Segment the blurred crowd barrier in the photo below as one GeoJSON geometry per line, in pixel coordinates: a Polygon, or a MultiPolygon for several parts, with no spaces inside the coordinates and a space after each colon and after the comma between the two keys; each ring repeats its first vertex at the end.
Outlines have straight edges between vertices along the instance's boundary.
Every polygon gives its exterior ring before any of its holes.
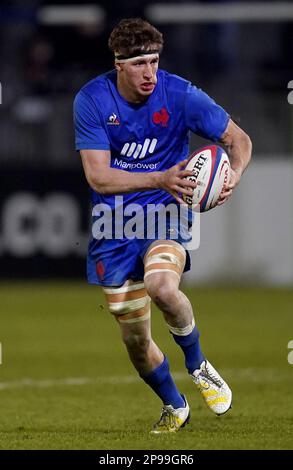
{"type": "MultiPolygon", "coordinates": [[[[192,284],[225,282],[233,283],[293,285],[293,214],[292,210],[293,190],[293,162],[276,154],[271,160],[256,156],[230,201],[225,205],[200,215],[200,248],[192,252],[192,271],[184,276],[185,281],[192,284]]],[[[37,171],[6,171],[0,191],[0,274],[2,278],[85,277],[85,260],[87,243],[90,232],[90,214],[88,202],[88,191],[81,170],[37,171]]]]}

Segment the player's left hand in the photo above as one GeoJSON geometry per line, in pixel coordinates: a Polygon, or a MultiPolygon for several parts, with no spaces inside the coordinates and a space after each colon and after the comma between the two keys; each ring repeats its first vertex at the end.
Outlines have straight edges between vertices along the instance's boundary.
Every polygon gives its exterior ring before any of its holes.
{"type": "Polygon", "coordinates": [[[219,198],[217,205],[221,205],[225,203],[230,197],[234,188],[237,186],[241,178],[241,172],[236,170],[233,170],[231,167],[230,174],[230,178],[229,183],[224,186],[219,198]]]}

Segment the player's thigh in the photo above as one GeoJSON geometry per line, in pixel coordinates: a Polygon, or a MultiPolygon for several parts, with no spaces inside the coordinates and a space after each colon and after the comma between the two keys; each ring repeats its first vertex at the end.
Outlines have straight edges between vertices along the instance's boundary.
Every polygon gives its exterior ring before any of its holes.
{"type": "Polygon", "coordinates": [[[182,273],[184,269],[186,260],[186,253],[184,248],[177,242],[173,240],[166,240],[160,241],[156,240],[149,247],[144,257],[144,281],[147,292],[153,297],[158,291],[167,290],[171,292],[175,289],[177,291],[178,289],[182,273]]]}
{"type": "Polygon", "coordinates": [[[120,325],[133,325],[128,328],[133,329],[134,325],[142,323],[150,318],[150,298],[148,295],[143,282],[141,281],[135,282],[131,280],[127,280],[121,287],[104,287],[103,290],[108,304],[109,312],[113,315],[120,325]]]}

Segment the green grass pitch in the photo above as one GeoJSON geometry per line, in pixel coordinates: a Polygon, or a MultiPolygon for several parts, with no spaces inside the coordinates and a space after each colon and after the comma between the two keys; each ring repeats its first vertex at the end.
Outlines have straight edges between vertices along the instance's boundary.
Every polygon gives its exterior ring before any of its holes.
{"type": "Polygon", "coordinates": [[[233,410],[225,416],[215,417],[207,408],[184,369],[182,353],[174,343],[157,309],[152,309],[153,336],[168,357],[179,388],[187,396],[191,409],[191,423],[176,434],[161,436],[152,435],[148,432],[160,415],[161,403],[149,388],[138,378],[129,361],[120,338],[118,326],[107,311],[100,289],[81,283],[39,283],[19,284],[2,283],[0,290],[0,341],[2,345],[2,364],[0,370],[0,449],[130,449],[153,450],[241,449],[293,449],[293,366],[288,363],[288,342],[293,339],[293,289],[210,288],[184,288],[194,305],[203,349],[207,357],[229,383],[234,393],[233,410]]]}

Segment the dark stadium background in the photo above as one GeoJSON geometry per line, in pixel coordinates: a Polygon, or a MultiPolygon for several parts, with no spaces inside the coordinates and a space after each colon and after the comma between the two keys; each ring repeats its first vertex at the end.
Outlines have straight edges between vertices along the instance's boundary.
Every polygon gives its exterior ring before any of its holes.
{"type": "MultiPolygon", "coordinates": [[[[293,337],[293,96],[288,94],[293,87],[293,2],[238,2],[214,1],[211,11],[209,1],[190,2],[187,11],[183,1],[167,1],[163,11],[158,10],[157,2],[129,0],[88,2],[66,1],[4,1],[0,5],[0,317],[0,390],[2,407],[0,423],[1,448],[137,448],[292,448],[292,410],[291,400],[293,367],[289,360],[293,337]],[[185,287],[196,309],[205,350],[231,383],[236,397],[232,417],[218,424],[198,402],[192,426],[175,441],[154,443],[144,432],[158,416],[160,405],[156,398],[137,381],[120,342],[117,328],[107,312],[101,293],[86,284],[85,259],[90,227],[89,196],[79,157],[74,148],[72,105],[75,94],[88,80],[113,67],[113,58],[107,48],[108,34],[122,17],[144,16],[164,33],[165,45],[159,66],[190,80],[220,103],[250,136],[253,143],[253,160],[231,200],[226,205],[201,216],[201,248],[192,254],[193,270],[185,278],[185,287]],[[118,388],[112,377],[135,377],[118,388]],[[125,407],[128,397],[136,395],[138,400],[125,407]],[[140,406],[146,402],[152,404],[145,412],[140,406]],[[208,433],[215,426],[219,433],[208,433]],[[131,429],[136,429],[136,444],[131,429]]],[[[159,342],[165,347],[180,378],[183,370],[181,360],[157,312],[154,308],[154,332],[159,342]]],[[[204,143],[200,138],[192,137],[191,148],[195,149],[204,143]]],[[[182,382],[190,397],[192,387],[182,382]]]]}
{"type": "MultiPolygon", "coordinates": [[[[72,119],[72,103],[75,95],[84,82],[113,67],[113,59],[107,48],[107,41],[110,31],[121,17],[142,15],[152,20],[152,2],[133,1],[86,2],[97,9],[96,14],[81,20],[78,12],[67,25],[69,13],[63,22],[58,9],[50,15],[47,6],[62,3],[39,1],[2,1],[0,9],[0,79],[2,86],[2,103],[0,107],[0,159],[1,163],[0,234],[0,274],[2,278],[43,277],[84,277],[84,259],[89,228],[88,197],[87,188],[81,170],[79,155],[75,152],[72,119]]],[[[155,22],[165,35],[165,47],[160,66],[189,79],[216,99],[251,136],[254,147],[254,160],[264,166],[272,159],[283,159],[285,166],[292,157],[292,109],[287,100],[289,80],[293,79],[292,67],[293,45],[292,21],[242,21],[177,23],[174,16],[171,23],[155,22]]],[[[278,200],[276,205],[286,211],[288,201],[278,200]]],[[[193,138],[191,148],[201,145],[200,139],[193,138]]],[[[78,5],[82,2],[64,1],[63,6],[78,5]]],[[[227,1],[217,3],[228,12],[227,1]]],[[[204,7],[207,2],[190,2],[204,7]]],[[[286,278],[287,282],[293,279],[292,271],[286,278]]],[[[272,195],[279,198],[279,188],[272,195]]],[[[167,2],[179,6],[182,2],[167,2]]]]}

